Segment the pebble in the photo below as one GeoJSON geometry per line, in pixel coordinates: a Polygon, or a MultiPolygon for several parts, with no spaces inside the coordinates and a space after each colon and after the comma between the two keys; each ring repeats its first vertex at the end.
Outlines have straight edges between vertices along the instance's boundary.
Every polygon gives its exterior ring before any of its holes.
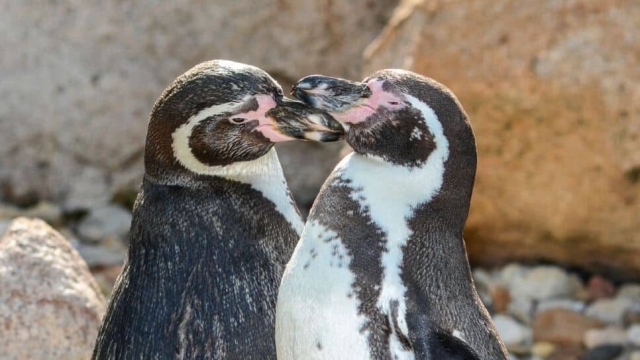
{"type": "Polygon", "coordinates": [[[0,219],[0,238],[2,238],[6,231],[8,229],[11,222],[11,220],[2,219],[1,221],[0,219]]]}
{"type": "Polygon", "coordinates": [[[559,267],[555,266],[539,266],[526,273],[520,281],[515,283],[513,288],[510,289],[513,298],[527,298],[539,300],[570,297],[581,289],[581,282],[574,276],[569,275],[566,271],[559,267]]]}
{"type": "Polygon", "coordinates": [[[550,299],[548,300],[544,300],[538,303],[536,310],[539,313],[543,312],[547,310],[556,309],[563,309],[570,310],[575,312],[580,313],[584,312],[586,306],[585,302],[580,300],[566,299],[550,299]]]}
{"type": "Polygon", "coordinates": [[[588,316],[599,319],[607,323],[619,325],[623,324],[625,313],[632,308],[633,302],[627,298],[623,297],[617,297],[613,299],[601,299],[596,301],[586,309],[585,314],[588,316]]]}
{"type": "Polygon", "coordinates": [[[584,337],[584,345],[589,349],[590,349],[609,344],[619,344],[621,345],[627,343],[627,333],[623,329],[613,326],[608,327],[600,329],[592,329],[585,332],[584,337]]]}
{"type": "Polygon", "coordinates": [[[533,300],[526,298],[512,298],[507,308],[508,314],[513,316],[520,321],[526,324],[530,324],[533,320],[533,300]]]}
{"type": "Polygon", "coordinates": [[[627,340],[632,344],[635,346],[640,347],[640,324],[633,324],[627,331],[627,340]]]}
{"type": "Polygon", "coordinates": [[[553,343],[549,342],[537,342],[532,346],[531,350],[531,354],[536,357],[540,358],[545,359],[548,357],[555,351],[556,347],[553,343]]]}
{"type": "Polygon", "coordinates": [[[595,275],[590,278],[587,287],[588,296],[590,300],[594,300],[608,298],[612,298],[615,294],[616,289],[614,285],[609,281],[603,277],[599,275],[595,275]]]}
{"type": "Polygon", "coordinates": [[[639,351],[635,351],[629,354],[629,360],[640,360],[640,349],[639,351]]]}
{"type": "Polygon", "coordinates": [[[493,317],[494,323],[504,343],[508,349],[518,348],[522,345],[532,344],[532,330],[526,326],[519,323],[514,319],[505,315],[498,314],[493,317]]]}
{"type": "Polygon", "coordinates": [[[571,310],[563,309],[552,309],[539,313],[533,323],[533,329],[534,339],[536,342],[541,341],[564,345],[580,346],[587,330],[599,327],[603,325],[599,320],[589,318],[571,310]]]}
{"type": "Polygon", "coordinates": [[[640,284],[624,284],[619,288],[617,297],[624,298],[626,298],[634,302],[639,302],[640,304],[640,284]]]}
{"type": "Polygon", "coordinates": [[[520,264],[515,263],[511,263],[504,267],[498,274],[498,280],[505,286],[510,289],[514,288],[530,270],[530,269],[520,264]]]}
{"type": "Polygon", "coordinates": [[[623,346],[619,345],[602,345],[589,350],[580,360],[613,360],[623,352],[623,346]]]}
{"type": "Polygon", "coordinates": [[[498,285],[491,288],[490,292],[493,304],[493,308],[496,313],[502,313],[506,312],[511,301],[511,296],[509,290],[504,287],[500,285],[498,285]]]}
{"type": "Polygon", "coordinates": [[[80,221],[77,229],[78,233],[82,239],[93,243],[97,243],[109,238],[114,237],[122,241],[126,240],[131,223],[132,216],[131,212],[119,205],[107,205],[91,209],[88,215],[80,221]]]}
{"type": "Polygon", "coordinates": [[[0,204],[0,219],[12,219],[20,216],[40,219],[52,226],[58,226],[62,224],[63,220],[63,212],[61,207],[55,204],[45,201],[43,201],[30,208],[26,209],[21,209],[21,208],[6,204],[0,204]]]}
{"type": "Polygon", "coordinates": [[[122,265],[125,259],[127,250],[125,246],[120,242],[116,240],[108,240],[98,245],[89,245],[81,243],[72,243],[75,248],[85,261],[90,268],[103,266],[122,265]]]}

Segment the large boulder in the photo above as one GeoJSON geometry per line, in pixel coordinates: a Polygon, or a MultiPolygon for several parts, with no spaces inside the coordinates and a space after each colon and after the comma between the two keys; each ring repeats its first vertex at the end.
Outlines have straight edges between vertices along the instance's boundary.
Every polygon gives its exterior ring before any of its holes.
{"type": "Polygon", "coordinates": [[[12,222],[4,237],[0,241],[0,359],[89,359],[91,354],[100,323],[106,309],[105,300],[90,273],[84,261],[63,237],[41,220],[32,220],[25,218],[18,218],[12,222]]]}
{"type": "MultiPolygon", "coordinates": [[[[248,0],[203,2],[195,0],[160,2],[149,0],[121,2],[87,2],[75,0],[52,2],[7,2],[0,13],[0,44],[7,50],[0,59],[0,96],[3,100],[0,109],[0,200],[28,205],[45,198],[65,205],[65,210],[83,210],[137,190],[142,175],[142,156],[148,115],[154,102],[164,88],[177,76],[199,62],[215,58],[225,58],[256,65],[271,73],[286,86],[304,75],[319,72],[352,77],[361,72],[361,52],[383,27],[397,1],[373,0],[337,1],[311,0],[271,0],[258,3],[248,0]]],[[[283,155],[304,159],[309,146],[283,155]]],[[[314,166],[314,161],[305,161],[297,175],[314,166]]]]}
{"type": "Polygon", "coordinates": [[[467,247],[473,263],[494,264],[509,259],[554,261],[626,278],[640,279],[640,107],[640,36],[640,7],[635,0],[522,1],[514,0],[427,1],[405,0],[395,11],[387,27],[365,52],[365,75],[382,68],[401,67],[432,77],[452,89],[468,112],[477,137],[479,164],[471,211],[466,231],[467,247]]]}

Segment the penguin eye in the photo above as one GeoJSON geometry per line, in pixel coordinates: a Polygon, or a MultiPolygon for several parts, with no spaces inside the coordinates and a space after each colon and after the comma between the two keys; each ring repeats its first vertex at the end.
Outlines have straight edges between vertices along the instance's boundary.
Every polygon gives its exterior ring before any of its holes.
{"type": "Polygon", "coordinates": [[[399,105],[399,102],[393,101],[389,101],[388,104],[394,106],[399,105]]]}
{"type": "Polygon", "coordinates": [[[235,124],[240,124],[245,122],[247,120],[243,118],[231,118],[231,122],[235,124]]]}

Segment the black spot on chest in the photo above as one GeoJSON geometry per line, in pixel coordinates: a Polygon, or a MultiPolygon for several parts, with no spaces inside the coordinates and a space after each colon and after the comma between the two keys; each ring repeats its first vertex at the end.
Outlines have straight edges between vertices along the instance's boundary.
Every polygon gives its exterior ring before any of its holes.
{"type": "MultiPolygon", "coordinates": [[[[359,302],[358,312],[367,318],[367,322],[360,331],[369,333],[368,341],[371,349],[373,358],[385,358],[389,356],[388,339],[390,332],[386,316],[381,313],[376,304],[380,294],[383,273],[381,258],[386,246],[386,234],[372,221],[368,209],[362,209],[359,203],[352,199],[352,189],[348,180],[343,180],[337,175],[333,175],[327,181],[331,184],[322,191],[310,213],[309,221],[317,221],[325,227],[336,232],[351,259],[349,270],[355,274],[355,281],[352,293],[346,294],[349,298],[355,295],[359,302]]],[[[336,264],[340,260],[336,247],[336,264]]]]}

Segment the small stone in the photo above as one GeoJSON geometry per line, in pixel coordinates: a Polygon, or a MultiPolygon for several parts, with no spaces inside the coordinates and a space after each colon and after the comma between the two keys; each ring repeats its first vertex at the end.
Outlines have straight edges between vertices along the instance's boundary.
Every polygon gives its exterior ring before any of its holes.
{"type": "Polygon", "coordinates": [[[634,324],[640,324],[640,302],[634,302],[631,306],[627,311],[625,311],[623,318],[623,325],[626,327],[630,326],[634,324]]]}
{"type": "Polygon", "coordinates": [[[94,245],[78,244],[74,244],[74,246],[90,268],[103,266],[122,265],[126,256],[126,248],[118,240],[106,240],[107,244],[94,245]]]}
{"type": "Polygon", "coordinates": [[[632,325],[628,330],[627,328],[627,340],[632,344],[635,346],[640,347],[640,324],[634,324],[636,325],[632,325]]]}
{"type": "Polygon", "coordinates": [[[512,297],[517,298],[523,297],[537,300],[541,300],[555,298],[570,297],[579,290],[580,282],[576,282],[576,278],[569,275],[566,271],[559,267],[555,266],[539,266],[530,271],[523,277],[521,281],[516,283],[513,288],[510,288],[512,297]]]}
{"type": "Polygon", "coordinates": [[[533,315],[533,300],[526,298],[512,298],[508,306],[507,310],[508,314],[513,316],[523,323],[528,324],[532,323],[533,315]]]}
{"type": "Polygon", "coordinates": [[[588,316],[602,320],[604,322],[612,324],[622,325],[623,323],[625,313],[632,308],[633,302],[627,298],[621,297],[617,297],[613,299],[599,299],[586,309],[585,314],[588,316]]]}
{"type": "Polygon", "coordinates": [[[21,215],[22,216],[34,218],[38,218],[46,222],[52,226],[58,226],[62,224],[63,212],[60,206],[49,202],[44,201],[39,203],[35,206],[24,211],[21,215]]]}
{"type": "Polygon", "coordinates": [[[553,343],[547,342],[537,342],[532,346],[531,351],[532,355],[536,356],[540,358],[545,359],[548,357],[555,351],[556,347],[553,343]]]}
{"type": "Polygon", "coordinates": [[[588,295],[590,300],[595,300],[599,299],[612,298],[615,294],[616,289],[614,285],[609,281],[603,277],[598,275],[590,277],[587,287],[588,295]]]}
{"type": "Polygon", "coordinates": [[[11,220],[7,220],[3,219],[1,220],[0,221],[0,238],[4,235],[7,229],[8,229],[11,222],[11,220]]]}
{"type": "Polygon", "coordinates": [[[21,209],[13,205],[4,203],[0,203],[0,219],[3,219],[10,220],[21,215],[21,209]]]}
{"type": "Polygon", "coordinates": [[[584,335],[584,345],[589,349],[595,348],[603,345],[612,344],[625,344],[627,340],[627,333],[623,329],[613,326],[601,329],[592,329],[587,331],[584,335]]]}
{"type": "Polygon", "coordinates": [[[81,220],[77,230],[82,239],[96,243],[111,237],[115,237],[121,240],[126,240],[131,223],[132,215],[127,209],[117,205],[107,205],[96,208],[93,208],[86,217],[81,220]]]}
{"type": "Polygon", "coordinates": [[[629,360],[640,360],[640,351],[635,351],[631,353],[629,355],[629,360]]]}
{"type": "Polygon", "coordinates": [[[632,301],[636,302],[640,302],[640,284],[624,284],[619,288],[617,297],[626,298],[632,301]]]}
{"type": "Polygon", "coordinates": [[[573,311],[578,313],[582,313],[585,309],[586,305],[584,301],[568,299],[551,299],[547,300],[544,300],[537,304],[536,311],[539,313],[543,312],[547,310],[556,309],[564,309],[573,311]]]}
{"type": "Polygon", "coordinates": [[[550,355],[546,360],[573,360],[580,359],[582,355],[583,355],[585,351],[582,346],[573,345],[571,346],[558,346],[555,352],[550,355]]]}
{"type": "Polygon", "coordinates": [[[499,285],[490,288],[491,293],[491,297],[493,300],[493,308],[496,313],[502,313],[506,312],[511,301],[511,296],[509,290],[499,285]]]}
{"type": "Polygon", "coordinates": [[[498,314],[492,318],[495,325],[504,343],[508,350],[513,351],[512,349],[517,348],[523,345],[531,344],[532,336],[532,330],[526,326],[519,323],[514,319],[505,315],[498,314]]]}
{"type": "Polygon", "coordinates": [[[517,263],[511,263],[502,269],[497,276],[500,282],[510,289],[515,287],[526,275],[530,270],[529,268],[517,263]]]}
{"type": "Polygon", "coordinates": [[[552,309],[540,313],[535,320],[533,324],[533,329],[534,341],[539,341],[550,342],[555,344],[577,346],[582,345],[586,330],[603,326],[599,320],[588,318],[576,312],[565,309],[552,309]]]}
{"type": "Polygon", "coordinates": [[[580,360],[613,360],[623,352],[623,345],[603,345],[590,349],[580,360]]]}

